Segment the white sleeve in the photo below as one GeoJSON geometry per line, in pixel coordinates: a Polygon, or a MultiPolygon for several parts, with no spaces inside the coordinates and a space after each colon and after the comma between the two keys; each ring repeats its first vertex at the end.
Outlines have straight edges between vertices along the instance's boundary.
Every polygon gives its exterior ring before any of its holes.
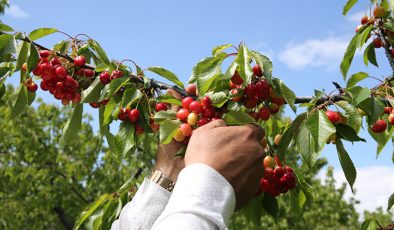
{"type": "Polygon", "coordinates": [[[111,227],[111,230],[132,230],[136,229],[140,230],[146,230],[150,229],[158,217],[163,211],[169,200],[171,193],[157,184],[145,178],[131,202],[127,203],[123,208],[119,217],[119,219],[114,222],[111,227]]]}
{"type": "Polygon", "coordinates": [[[202,164],[192,164],[183,169],[179,175],[174,190],[164,211],[155,222],[152,229],[157,230],[169,230],[186,229],[191,230],[226,229],[230,218],[234,211],[235,205],[235,198],[234,191],[230,183],[220,174],[209,166],[202,164]]]}

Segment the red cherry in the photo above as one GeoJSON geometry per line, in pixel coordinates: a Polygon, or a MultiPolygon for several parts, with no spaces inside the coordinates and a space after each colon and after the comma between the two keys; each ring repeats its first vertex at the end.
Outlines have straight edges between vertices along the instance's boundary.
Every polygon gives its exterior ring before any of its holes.
{"type": "Polygon", "coordinates": [[[274,98],[271,98],[271,102],[272,102],[278,105],[278,106],[282,106],[283,105],[285,101],[283,97],[278,97],[274,98]]]}
{"type": "Polygon", "coordinates": [[[103,71],[100,75],[100,82],[105,85],[106,83],[107,85],[110,81],[110,76],[108,72],[106,70],[104,73],[103,71]]]}
{"type": "Polygon", "coordinates": [[[249,115],[254,118],[255,121],[258,121],[259,119],[259,114],[256,112],[249,112],[249,115]]]}
{"type": "Polygon", "coordinates": [[[272,181],[273,180],[275,176],[273,168],[269,167],[266,167],[264,170],[264,175],[263,173],[264,179],[265,177],[268,181],[272,181]]]}
{"type": "Polygon", "coordinates": [[[207,107],[205,108],[211,107],[211,102],[212,104],[210,97],[206,96],[205,95],[201,101],[201,104],[205,107],[207,107]]]}
{"type": "Polygon", "coordinates": [[[203,117],[206,118],[211,118],[213,117],[215,113],[215,109],[213,107],[209,107],[204,109],[203,110],[203,117]]]}
{"type": "Polygon", "coordinates": [[[123,72],[119,70],[115,70],[111,73],[110,80],[112,80],[118,78],[120,78],[124,76],[123,72]]]}
{"type": "Polygon", "coordinates": [[[265,121],[269,119],[270,117],[270,112],[268,108],[264,107],[262,107],[258,112],[258,113],[260,117],[260,119],[265,121]]]}
{"type": "Polygon", "coordinates": [[[377,48],[381,48],[383,46],[382,41],[380,38],[374,38],[373,41],[374,47],[377,48]]]}
{"type": "Polygon", "coordinates": [[[193,98],[189,97],[185,97],[184,99],[183,97],[182,103],[182,107],[186,109],[189,109],[190,103],[191,103],[195,100],[193,98]]]}
{"type": "Polygon", "coordinates": [[[77,56],[74,60],[74,64],[75,66],[79,66],[80,67],[85,65],[86,63],[86,59],[85,57],[81,55],[82,56],[77,56]]]}
{"type": "Polygon", "coordinates": [[[361,19],[361,24],[364,25],[369,21],[369,17],[366,15],[364,15],[361,19]]]}
{"type": "Polygon", "coordinates": [[[244,101],[243,103],[246,108],[250,109],[255,108],[258,102],[258,99],[255,97],[248,98],[248,96],[244,101]]]}
{"type": "Polygon", "coordinates": [[[40,65],[41,72],[40,76],[45,80],[50,80],[54,78],[56,78],[56,68],[48,63],[44,63],[40,65]]]}
{"type": "Polygon", "coordinates": [[[260,65],[257,64],[253,66],[253,70],[254,74],[258,77],[262,77],[263,75],[260,65]]]}
{"type": "Polygon", "coordinates": [[[57,76],[61,79],[65,79],[67,76],[68,75],[67,72],[63,66],[60,66],[56,68],[55,72],[57,76]]]}
{"type": "Polygon", "coordinates": [[[292,167],[286,166],[284,167],[286,172],[289,173],[293,173],[293,169],[291,168],[292,167]]]}
{"type": "Polygon", "coordinates": [[[276,166],[274,170],[274,172],[275,176],[280,178],[281,177],[282,177],[285,172],[284,168],[280,166],[276,166]]]}
{"type": "Polygon", "coordinates": [[[394,115],[392,112],[388,117],[388,122],[391,124],[389,125],[394,125],[394,115]]]}
{"type": "Polygon", "coordinates": [[[269,96],[270,88],[270,86],[266,80],[262,80],[256,83],[256,94],[259,99],[263,100],[267,100],[269,96]]]}
{"type": "Polygon", "coordinates": [[[133,109],[129,112],[128,117],[130,122],[134,123],[138,121],[140,114],[138,109],[133,109]]]}
{"type": "Polygon", "coordinates": [[[27,85],[27,90],[31,92],[36,92],[38,88],[38,85],[36,83],[32,82],[31,84],[27,85]]]}
{"type": "Polygon", "coordinates": [[[47,81],[41,81],[40,86],[43,91],[48,91],[49,89],[49,87],[47,81]]]}
{"type": "Polygon", "coordinates": [[[275,103],[270,103],[269,106],[269,110],[271,114],[277,114],[275,113],[279,112],[279,106],[275,103]]]}
{"type": "Polygon", "coordinates": [[[61,63],[59,59],[55,57],[51,59],[50,64],[54,66],[59,65],[61,65],[61,63]]]}
{"type": "Polygon", "coordinates": [[[100,102],[102,105],[107,105],[109,101],[109,99],[105,99],[100,102]]]}
{"type": "Polygon", "coordinates": [[[330,111],[332,110],[328,110],[325,112],[328,118],[331,122],[332,124],[336,124],[340,122],[342,120],[341,116],[338,112],[330,111]]]}
{"type": "Polygon", "coordinates": [[[64,106],[68,105],[70,101],[69,99],[62,99],[61,102],[64,106]]]}
{"type": "Polygon", "coordinates": [[[197,121],[197,125],[200,127],[210,122],[209,121],[207,118],[202,118],[197,121]]]}
{"type": "Polygon", "coordinates": [[[76,92],[74,95],[74,96],[71,101],[74,103],[80,103],[81,99],[81,97],[80,93],[76,92]]]}
{"type": "Polygon", "coordinates": [[[244,81],[239,74],[238,71],[235,71],[231,79],[232,82],[237,85],[242,85],[244,81]]]}
{"type": "Polygon", "coordinates": [[[385,115],[386,114],[390,114],[393,110],[393,108],[391,107],[385,107],[384,110],[385,115]]]}
{"type": "Polygon", "coordinates": [[[378,120],[371,128],[372,131],[376,133],[381,133],[385,131],[387,127],[387,125],[386,121],[382,120],[378,120]]]}
{"type": "Polygon", "coordinates": [[[230,89],[234,89],[238,87],[236,84],[234,84],[230,79],[230,89]]]}
{"type": "Polygon", "coordinates": [[[252,98],[256,96],[256,85],[252,83],[250,85],[249,83],[247,87],[245,87],[244,94],[247,96],[245,97],[252,98]]]}
{"type": "Polygon", "coordinates": [[[156,104],[155,108],[157,112],[162,111],[162,110],[165,111],[168,109],[167,105],[164,103],[160,102],[156,104]]]}
{"type": "MultiPolygon", "coordinates": [[[[232,101],[237,102],[241,101],[242,99],[242,95],[241,95],[237,97],[233,97],[232,100],[232,101]]],[[[238,94],[238,90],[237,89],[233,89],[231,92],[232,95],[234,95],[238,94]]]]}
{"type": "Polygon", "coordinates": [[[190,103],[189,108],[192,111],[197,115],[201,114],[203,110],[203,106],[198,101],[194,101],[190,103]]]}
{"type": "Polygon", "coordinates": [[[130,114],[130,109],[128,108],[122,108],[124,109],[120,109],[118,115],[118,119],[122,121],[126,121],[128,118],[129,112],[130,114]]]}
{"type": "Polygon", "coordinates": [[[190,125],[187,123],[183,123],[182,125],[181,123],[180,129],[183,135],[183,136],[187,137],[185,136],[190,136],[192,134],[192,130],[193,130],[191,126],[192,125],[190,125]]]}
{"type": "Polygon", "coordinates": [[[177,113],[177,118],[182,121],[185,121],[187,118],[189,114],[189,110],[187,109],[180,109],[177,113]]]}
{"type": "Polygon", "coordinates": [[[88,104],[93,108],[99,108],[101,104],[97,102],[92,102],[88,104]]]}
{"type": "Polygon", "coordinates": [[[39,52],[39,54],[41,58],[45,58],[49,57],[49,56],[51,52],[48,50],[43,50],[39,52]]]}
{"type": "Polygon", "coordinates": [[[196,84],[192,84],[188,85],[185,89],[185,90],[187,94],[195,96],[196,94],[196,84]]]}
{"type": "Polygon", "coordinates": [[[94,70],[90,69],[84,69],[84,76],[90,78],[94,76],[95,72],[94,70]]]}

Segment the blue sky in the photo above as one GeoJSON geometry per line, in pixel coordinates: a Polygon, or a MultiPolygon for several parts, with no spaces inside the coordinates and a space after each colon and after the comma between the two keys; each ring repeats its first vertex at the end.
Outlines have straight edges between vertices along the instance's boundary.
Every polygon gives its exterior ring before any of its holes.
{"type": "MultiPolygon", "coordinates": [[[[206,1],[85,1],[28,1],[16,0],[11,2],[11,7],[1,19],[5,23],[20,31],[28,32],[39,27],[53,27],[73,35],[84,33],[98,41],[104,48],[110,58],[121,60],[129,57],[143,67],[159,65],[172,71],[184,82],[189,78],[193,65],[201,59],[209,55],[213,47],[220,44],[245,42],[249,48],[261,51],[272,58],[274,65],[274,75],[283,79],[298,96],[312,95],[314,89],[330,91],[334,89],[332,81],[345,85],[339,71],[339,64],[344,52],[367,5],[367,1],[362,1],[344,18],[341,13],[345,1],[309,1],[305,0],[280,2],[276,1],[206,1]]],[[[372,167],[392,170],[394,165],[391,160],[393,149],[392,143],[388,144],[377,160],[375,157],[376,145],[365,131],[361,136],[367,139],[367,143],[348,144],[347,149],[357,168],[367,171],[372,167]]],[[[354,64],[349,73],[360,71],[367,71],[373,76],[382,78],[390,72],[382,50],[378,50],[380,69],[373,67],[366,68],[362,63],[362,56],[356,56],[354,64]]],[[[336,169],[341,169],[335,148],[329,145],[322,153],[336,169]]],[[[59,33],[39,41],[45,45],[50,46],[64,37],[59,33]]],[[[45,97],[47,102],[60,104],[44,93],[40,93],[40,97],[45,97]]],[[[375,80],[367,80],[364,84],[371,87],[379,83],[375,80]]],[[[384,197],[394,191],[394,184],[385,194],[376,194],[384,197]]],[[[362,177],[355,184],[362,188],[362,177]]]]}

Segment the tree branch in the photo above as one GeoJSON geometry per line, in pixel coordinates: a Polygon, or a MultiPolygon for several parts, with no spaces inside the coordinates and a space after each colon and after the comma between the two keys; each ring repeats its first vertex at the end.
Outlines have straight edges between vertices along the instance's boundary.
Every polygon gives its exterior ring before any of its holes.
{"type": "Polygon", "coordinates": [[[72,222],[71,224],[67,217],[64,211],[61,207],[55,206],[53,209],[53,210],[58,216],[60,220],[64,226],[67,230],[72,230],[72,222]]]}

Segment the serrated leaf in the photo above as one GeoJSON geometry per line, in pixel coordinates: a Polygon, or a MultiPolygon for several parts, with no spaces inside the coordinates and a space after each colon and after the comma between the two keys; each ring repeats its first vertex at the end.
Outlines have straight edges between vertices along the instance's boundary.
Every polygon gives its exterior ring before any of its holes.
{"type": "Polygon", "coordinates": [[[256,196],[258,197],[254,197],[251,201],[249,201],[245,207],[243,207],[241,212],[243,213],[249,222],[249,224],[252,224],[255,229],[257,226],[261,226],[261,218],[263,209],[261,197],[260,196],[256,196]]]}
{"type": "Polygon", "coordinates": [[[32,40],[33,41],[46,36],[51,34],[57,32],[58,30],[54,28],[40,28],[31,32],[29,35],[30,40],[32,40]]]}
{"type": "Polygon", "coordinates": [[[100,93],[104,86],[100,81],[100,79],[98,76],[91,84],[89,87],[81,92],[81,102],[83,103],[98,102],[100,97],[100,93]]]}
{"type": "Polygon", "coordinates": [[[346,113],[347,117],[347,121],[346,123],[353,128],[356,132],[357,133],[359,132],[362,124],[362,118],[359,114],[357,108],[353,105],[346,101],[339,101],[335,103],[335,104],[343,109],[346,113]]]}
{"type": "Polygon", "coordinates": [[[238,65],[234,59],[228,68],[223,76],[223,80],[224,79],[228,80],[231,79],[237,69],[238,65]]]}
{"type": "Polygon", "coordinates": [[[307,113],[303,113],[299,115],[298,115],[290,125],[287,129],[282,136],[281,140],[278,146],[277,147],[277,155],[278,153],[280,159],[283,159],[285,154],[287,151],[288,147],[293,139],[297,137],[299,132],[300,127],[302,123],[305,119],[307,115],[307,113]]]}
{"type": "Polygon", "coordinates": [[[205,95],[206,96],[208,96],[211,100],[212,106],[220,108],[221,107],[225,104],[228,100],[227,96],[225,92],[218,92],[216,93],[210,92],[205,95]]]}
{"type": "Polygon", "coordinates": [[[34,69],[35,69],[38,63],[39,59],[39,55],[37,50],[35,46],[33,45],[30,46],[30,51],[29,56],[27,60],[27,73],[29,73],[34,69]]]}
{"type": "Polygon", "coordinates": [[[105,52],[98,42],[97,42],[93,40],[89,40],[89,42],[94,50],[95,50],[100,60],[106,64],[106,65],[110,65],[110,61],[107,56],[105,52]]]}
{"type": "Polygon", "coordinates": [[[13,28],[12,28],[9,26],[0,22],[0,31],[7,32],[13,32],[14,31],[13,28]]]}
{"type": "Polygon", "coordinates": [[[352,99],[352,104],[356,106],[358,105],[365,100],[371,96],[371,91],[367,88],[366,87],[364,88],[359,86],[355,86],[347,90],[351,95],[352,99]]]}
{"type": "Polygon", "coordinates": [[[129,82],[129,78],[127,77],[122,77],[120,78],[116,78],[111,81],[110,84],[108,92],[108,95],[109,97],[114,95],[119,89],[127,83],[129,82]]]}
{"type": "Polygon", "coordinates": [[[361,48],[369,37],[370,35],[371,30],[373,29],[373,25],[369,25],[367,26],[363,26],[358,33],[361,34],[358,37],[357,47],[361,48]]]}
{"type": "Polygon", "coordinates": [[[173,120],[177,119],[176,114],[176,112],[172,110],[169,110],[165,111],[160,111],[156,113],[155,112],[154,118],[155,122],[159,124],[160,124],[168,120],[173,120]]]}
{"type": "Polygon", "coordinates": [[[181,106],[182,104],[182,102],[178,99],[168,94],[163,94],[165,95],[162,95],[156,98],[158,101],[171,104],[181,106]]]}
{"type": "Polygon", "coordinates": [[[349,43],[346,51],[340,65],[341,74],[343,75],[343,79],[346,80],[346,76],[350,67],[351,64],[357,47],[357,43],[359,35],[357,32],[356,34],[349,43]]]}
{"type": "Polygon", "coordinates": [[[134,103],[137,99],[139,99],[142,95],[140,91],[133,87],[134,88],[130,88],[125,91],[124,91],[122,99],[122,103],[121,104],[122,108],[125,108],[129,106],[134,103]]]}
{"type": "Polygon", "coordinates": [[[4,61],[8,58],[5,58],[11,55],[16,53],[16,44],[14,36],[9,34],[4,34],[0,35],[0,62],[3,61],[4,61]]]}
{"type": "Polygon", "coordinates": [[[25,85],[21,84],[18,90],[17,96],[16,96],[14,101],[11,101],[12,105],[11,115],[10,116],[11,118],[15,118],[21,113],[24,111],[28,104],[27,91],[25,85]]]}
{"type": "Polygon", "coordinates": [[[61,41],[60,41],[53,46],[53,50],[56,51],[61,52],[59,53],[64,53],[68,50],[70,45],[70,41],[63,40],[61,41]]]}
{"type": "Polygon", "coordinates": [[[63,128],[62,135],[60,139],[60,146],[64,147],[65,146],[74,138],[78,138],[78,133],[80,130],[82,118],[83,108],[83,104],[76,104],[74,107],[73,111],[70,116],[63,128]]]}
{"type": "Polygon", "coordinates": [[[354,193],[354,191],[353,186],[356,179],[357,175],[356,169],[351,159],[346,151],[340,138],[337,135],[336,140],[336,146],[340,163],[346,178],[350,186],[353,193],[354,193]]]}
{"type": "Polygon", "coordinates": [[[378,144],[377,149],[377,158],[381,152],[390,139],[393,135],[394,131],[394,126],[389,126],[384,132],[380,133],[374,133],[369,126],[368,130],[370,134],[377,143],[378,144]]]}
{"type": "Polygon", "coordinates": [[[103,116],[103,124],[106,125],[111,123],[111,116],[117,106],[121,101],[122,98],[119,96],[114,96],[116,97],[112,97],[105,107],[105,108],[103,116]]]}
{"type": "Polygon", "coordinates": [[[295,94],[291,89],[286,86],[282,80],[276,78],[272,80],[277,87],[278,93],[283,96],[283,97],[294,112],[296,112],[295,101],[296,96],[295,94]]]}
{"type": "Polygon", "coordinates": [[[212,56],[215,56],[220,53],[224,50],[232,46],[232,44],[227,44],[223,45],[220,45],[213,48],[212,52],[212,56]]]}
{"type": "Polygon", "coordinates": [[[123,159],[127,152],[131,150],[134,146],[135,145],[134,138],[135,129],[134,124],[133,124],[129,122],[121,122],[118,132],[114,138],[114,142],[116,150],[116,152],[118,155],[119,159],[123,159]]]}
{"type": "Polygon", "coordinates": [[[250,61],[250,55],[249,51],[246,46],[242,45],[239,47],[238,54],[235,60],[238,65],[238,72],[241,77],[246,83],[250,82],[253,75],[253,71],[249,61],[250,61]]]}
{"type": "Polygon", "coordinates": [[[319,111],[315,111],[306,119],[305,124],[306,127],[309,131],[314,141],[315,147],[314,145],[315,151],[316,152],[320,152],[324,146],[327,140],[330,136],[336,132],[336,130],[332,123],[331,123],[326,115],[322,110],[317,110],[319,111]]]}
{"type": "Polygon", "coordinates": [[[252,124],[257,124],[255,120],[248,114],[242,111],[230,111],[224,115],[224,118],[223,118],[227,125],[235,125],[252,124]]]}
{"type": "Polygon", "coordinates": [[[348,12],[358,1],[359,0],[348,0],[345,6],[344,6],[342,14],[345,16],[348,12]]]}
{"type": "Polygon", "coordinates": [[[74,227],[73,229],[75,230],[79,229],[82,225],[97,209],[100,206],[110,198],[110,194],[105,194],[101,196],[97,199],[97,200],[90,204],[77,218],[75,222],[74,227]]]}
{"type": "Polygon", "coordinates": [[[169,144],[171,141],[177,129],[180,125],[181,124],[179,120],[165,120],[160,126],[160,136],[159,134],[161,144],[169,144]]]}
{"type": "Polygon", "coordinates": [[[174,83],[183,89],[184,87],[184,85],[178,78],[175,74],[168,70],[158,66],[153,66],[146,69],[157,74],[161,76],[174,83]]]}
{"type": "Polygon", "coordinates": [[[275,197],[270,196],[269,194],[265,193],[263,199],[262,203],[264,210],[276,220],[277,219],[279,210],[278,203],[275,197]]]}
{"type": "Polygon", "coordinates": [[[252,56],[258,65],[260,65],[261,68],[263,72],[264,77],[266,78],[268,82],[271,82],[272,75],[272,71],[273,65],[270,59],[264,55],[256,51],[253,51],[251,52],[252,56]]]}
{"type": "Polygon", "coordinates": [[[391,195],[388,200],[387,212],[391,211],[390,210],[394,204],[394,193],[392,194],[391,195]]]}
{"type": "Polygon", "coordinates": [[[352,75],[347,82],[346,88],[349,88],[354,86],[359,82],[363,80],[368,77],[368,74],[364,72],[359,72],[357,73],[352,75]]]}
{"type": "Polygon", "coordinates": [[[368,116],[369,117],[368,122],[370,124],[372,124],[376,122],[382,114],[383,114],[385,105],[377,98],[369,98],[365,100],[358,105],[368,116]]]}
{"type": "Polygon", "coordinates": [[[376,59],[375,48],[373,44],[373,42],[371,42],[367,47],[364,52],[363,58],[364,62],[365,65],[368,66],[368,61],[377,67],[378,67],[378,64],[376,59]]]}
{"type": "Polygon", "coordinates": [[[355,130],[347,124],[340,123],[336,125],[337,133],[340,137],[342,139],[352,142],[359,141],[366,142],[366,140],[358,136],[355,130]]]}
{"type": "Polygon", "coordinates": [[[366,220],[362,223],[361,230],[376,230],[381,229],[378,223],[375,219],[370,219],[366,220]]]}
{"type": "Polygon", "coordinates": [[[17,55],[16,70],[20,70],[23,64],[27,61],[28,55],[30,48],[30,43],[26,42],[22,42],[18,44],[17,55]]]}

